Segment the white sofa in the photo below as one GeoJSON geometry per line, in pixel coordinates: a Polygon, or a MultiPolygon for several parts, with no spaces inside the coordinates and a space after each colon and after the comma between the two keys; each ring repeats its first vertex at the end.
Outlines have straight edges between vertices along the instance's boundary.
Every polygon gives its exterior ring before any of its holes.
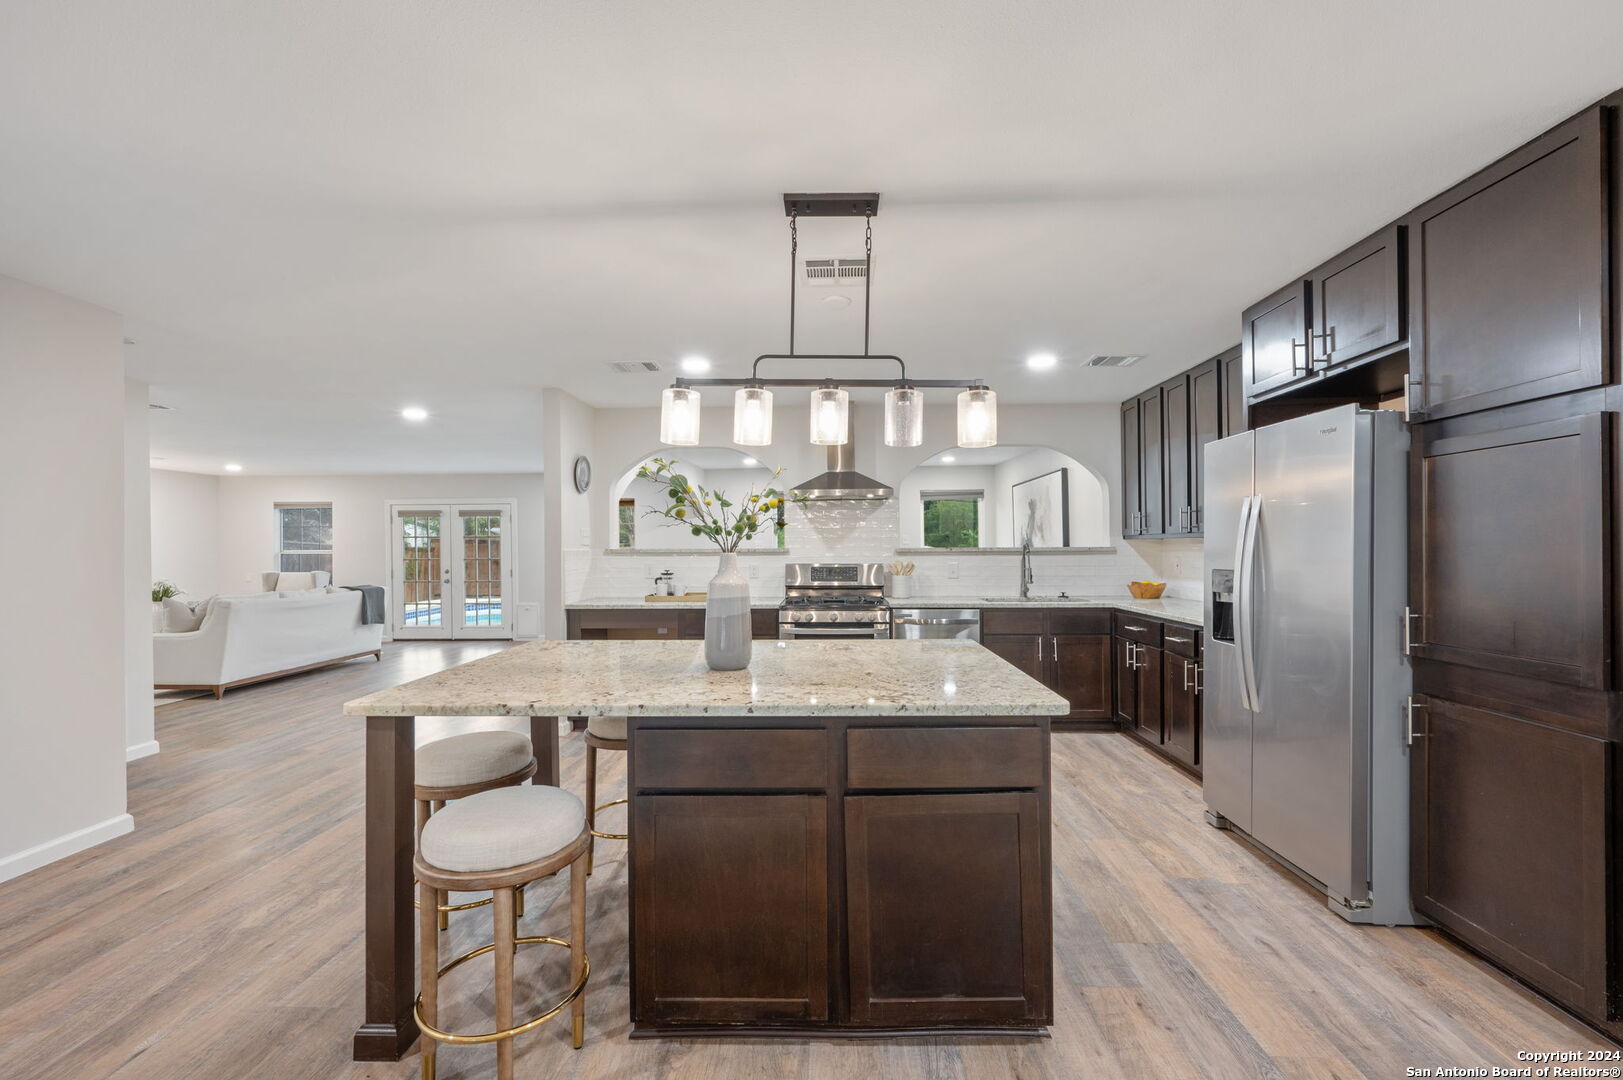
{"type": "Polygon", "coordinates": [[[383,625],[361,623],[362,594],[351,590],[319,590],[216,597],[197,631],[154,634],[154,681],[156,689],[210,689],[220,698],[226,689],[370,655],[380,658],[383,625]]]}

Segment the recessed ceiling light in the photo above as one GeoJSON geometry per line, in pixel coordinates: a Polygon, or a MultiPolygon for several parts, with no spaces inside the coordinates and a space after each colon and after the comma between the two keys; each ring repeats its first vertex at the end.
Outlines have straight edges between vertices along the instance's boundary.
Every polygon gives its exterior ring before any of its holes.
{"type": "Polygon", "coordinates": [[[706,357],[695,355],[683,356],[680,362],[680,366],[684,373],[691,374],[701,374],[709,371],[711,367],[711,361],[706,357]]]}
{"type": "Polygon", "coordinates": [[[1035,371],[1048,370],[1058,366],[1058,357],[1052,352],[1037,352],[1031,354],[1027,357],[1026,364],[1028,368],[1035,371]]]}
{"type": "Polygon", "coordinates": [[[751,466],[755,466],[759,464],[756,458],[747,456],[743,458],[742,464],[747,467],[751,466]]]}
{"type": "Polygon", "coordinates": [[[400,414],[403,419],[413,422],[420,422],[426,420],[429,415],[427,409],[420,406],[408,406],[400,409],[400,414]]]}
{"type": "Polygon", "coordinates": [[[240,472],[243,470],[243,466],[238,463],[226,463],[224,466],[225,471],[230,472],[240,472]]]}
{"type": "Polygon", "coordinates": [[[946,454],[941,457],[940,461],[945,464],[949,464],[955,462],[956,459],[954,455],[946,454]]]}

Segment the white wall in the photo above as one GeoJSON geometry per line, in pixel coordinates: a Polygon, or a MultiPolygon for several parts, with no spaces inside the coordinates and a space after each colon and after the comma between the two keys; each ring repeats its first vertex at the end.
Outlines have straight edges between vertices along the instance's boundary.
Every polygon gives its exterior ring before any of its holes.
{"type": "Polygon", "coordinates": [[[125,379],[123,469],[123,564],[125,609],[126,758],[130,761],[156,752],[153,690],[153,653],[151,641],[151,554],[148,386],[144,383],[125,379]]]}
{"type": "Polygon", "coordinates": [[[1050,448],[1039,447],[994,467],[992,487],[987,496],[995,505],[994,515],[999,524],[997,546],[1018,546],[1022,540],[1023,521],[1017,521],[1013,506],[1012,485],[1061,469],[1066,469],[1069,534],[1068,547],[1104,546],[1110,543],[1111,531],[1107,520],[1109,501],[1108,489],[1098,476],[1067,455],[1050,448]]]}
{"type": "Polygon", "coordinates": [[[616,466],[605,468],[604,456],[596,452],[597,427],[595,410],[563,391],[548,387],[542,393],[542,460],[547,463],[544,480],[544,549],[546,553],[544,637],[557,640],[567,636],[562,596],[578,593],[583,581],[574,575],[582,574],[593,545],[610,547],[612,534],[608,531],[611,484],[601,478],[617,477],[649,455],[644,453],[627,457],[616,466]],[[584,496],[576,491],[573,482],[573,461],[583,454],[592,462],[595,481],[584,496]]]}
{"type": "Polygon", "coordinates": [[[49,594],[26,603],[13,618],[0,621],[0,728],[6,749],[0,755],[0,881],[131,830],[125,788],[127,600],[124,554],[124,466],[125,390],[120,317],[111,312],[10,278],[0,277],[0,385],[5,387],[6,415],[0,426],[0,505],[28,516],[0,530],[0,561],[18,580],[48,580],[49,594]]]}
{"type": "Polygon", "coordinates": [[[154,468],[150,473],[151,562],[150,579],[173,582],[188,599],[201,599],[226,590],[221,588],[220,503],[220,476],[154,468]]]}

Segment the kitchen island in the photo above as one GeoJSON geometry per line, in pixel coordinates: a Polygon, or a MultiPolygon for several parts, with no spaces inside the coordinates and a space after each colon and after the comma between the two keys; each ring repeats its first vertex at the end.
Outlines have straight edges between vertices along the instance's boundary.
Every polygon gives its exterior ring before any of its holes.
{"type": "Polygon", "coordinates": [[[1052,1020],[1049,720],[1069,708],[1065,700],[979,645],[960,641],[759,642],[748,670],[708,671],[698,641],[577,641],[528,644],[345,704],[346,715],[367,717],[366,1017],[353,1045],[356,1060],[397,1060],[415,1041],[412,888],[414,717],[421,715],[531,716],[539,783],[558,782],[557,716],[626,716],[630,758],[629,936],[633,1033],[828,1034],[1039,1032],[1052,1020]]]}

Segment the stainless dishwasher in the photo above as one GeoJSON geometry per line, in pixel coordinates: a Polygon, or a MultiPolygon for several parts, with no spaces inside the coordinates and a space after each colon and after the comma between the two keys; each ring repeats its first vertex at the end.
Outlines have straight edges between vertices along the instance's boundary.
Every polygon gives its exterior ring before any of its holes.
{"type": "Polygon", "coordinates": [[[892,637],[899,639],[951,639],[955,638],[980,641],[980,612],[976,609],[926,609],[892,609],[892,637]]]}

